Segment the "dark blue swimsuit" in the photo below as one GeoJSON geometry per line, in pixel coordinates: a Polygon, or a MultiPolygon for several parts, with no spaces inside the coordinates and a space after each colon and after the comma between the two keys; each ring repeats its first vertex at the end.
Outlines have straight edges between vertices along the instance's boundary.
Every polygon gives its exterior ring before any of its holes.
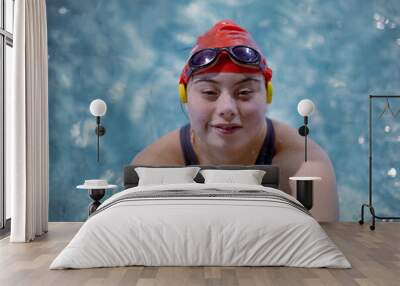
{"type": "MultiPolygon", "coordinates": [[[[272,121],[268,118],[266,118],[267,126],[268,131],[266,135],[261,149],[256,160],[255,165],[269,165],[272,163],[272,159],[275,154],[275,135],[273,126],[272,121]]],[[[190,124],[186,124],[186,125],[180,128],[180,141],[186,167],[188,165],[199,165],[199,162],[191,143],[190,136],[190,124]]]]}

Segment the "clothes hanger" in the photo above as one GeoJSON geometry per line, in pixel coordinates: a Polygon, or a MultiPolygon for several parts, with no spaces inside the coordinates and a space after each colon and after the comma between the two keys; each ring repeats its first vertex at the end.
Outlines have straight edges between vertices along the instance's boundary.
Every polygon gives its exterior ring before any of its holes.
{"type": "Polygon", "coordinates": [[[395,113],[397,114],[394,114],[390,106],[389,98],[387,96],[386,98],[386,102],[383,110],[379,116],[378,115],[379,120],[388,109],[392,116],[392,117],[397,118],[395,117],[399,114],[400,110],[395,113]]]}

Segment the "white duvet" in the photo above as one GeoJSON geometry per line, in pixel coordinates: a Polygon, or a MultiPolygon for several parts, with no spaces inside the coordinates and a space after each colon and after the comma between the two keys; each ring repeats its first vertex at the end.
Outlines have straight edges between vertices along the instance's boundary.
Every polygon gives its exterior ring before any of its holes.
{"type": "Polygon", "coordinates": [[[290,205],[256,198],[210,197],[155,198],[114,202],[122,197],[134,192],[181,190],[192,190],[205,191],[211,188],[221,191],[260,190],[273,194],[278,194],[298,203],[294,198],[277,189],[251,185],[215,184],[192,184],[144,186],[127,189],[107,199],[99,208],[99,212],[88,219],[71,241],[50,265],[50,269],[103,267],[135,265],[156,266],[211,266],[280,266],[350,268],[350,264],[313,217],[290,205]]]}

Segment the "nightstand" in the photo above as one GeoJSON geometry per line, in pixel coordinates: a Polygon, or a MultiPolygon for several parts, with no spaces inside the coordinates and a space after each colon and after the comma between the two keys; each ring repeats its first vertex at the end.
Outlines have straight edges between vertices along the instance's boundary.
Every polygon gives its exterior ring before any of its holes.
{"type": "Polygon", "coordinates": [[[93,201],[88,207],[88,209],[89,217],[93,212],[97,211],[96,210],[101,204],[100,200],[103,198],[107,189],[114,189],[118,187],[117,185],[112,185],[108,184],[106,180],[85,180],[85,184],[77,186],[76,188],[81,189],[85,189],[87,190],[90,197],[93,201]]]}
{"type": "Polygon", "coordinates": [[[296,196],[297,200],[303,204],[306,209],[310,210],[313,206],[313,182],[316,180],[321,180],[321,177],[291,177],[288,179],[295,181],[296,181],[296,196]]]}

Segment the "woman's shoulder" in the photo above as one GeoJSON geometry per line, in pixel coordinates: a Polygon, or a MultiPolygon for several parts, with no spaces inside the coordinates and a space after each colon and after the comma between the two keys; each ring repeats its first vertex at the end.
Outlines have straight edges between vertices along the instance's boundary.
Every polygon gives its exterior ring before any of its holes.
{"type": "Polygon", "coordinates": [[[180,139],[179,134],[180,128],[179,128],[161,137],[148,146],[137,154],[132,160],[131,164],[138,165],[184,165],[184,161],[181,149],[180,143],[180,139]]]}
{"type": "MultiPolygon", "coordinates": [[[[275,144],[276,152],[278,153],[281,151],[290,149],[291,150],[298,150],[304,152],[304,137],[300,136],[298,132],[298,129],[291,126],[281,121],[276,120],[271,118],[274,129],[275,137],[275,144]]],[[[318,144],[313,141],[312,139],[308,138],[309,148],[319,148],[318,144]]],[[[300,127],[301,123],[300,121],[299,125],[300,127]]]]}

